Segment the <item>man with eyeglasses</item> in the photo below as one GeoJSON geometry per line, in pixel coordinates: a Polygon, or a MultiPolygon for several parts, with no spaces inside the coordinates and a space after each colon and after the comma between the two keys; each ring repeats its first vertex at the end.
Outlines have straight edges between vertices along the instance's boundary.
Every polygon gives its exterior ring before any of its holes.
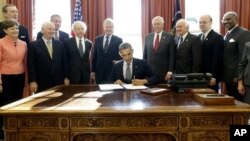
{"type": "Polygon", "coordinates": [[[243,97],[238,93],[237,86],[237,67],[241,58],[243,52],[244,46],[247,40],[250,40],[249,37],[249,32],[245,29],[239,26],[238,23],[238,18],[237,13],[231,11],[226,13],[225,13],[223,17],[222,22],[224,26],[227,30],[227,32],[224,37],[224,48],[223,53],[222,80],[225,84],[227,92],[228,95],[233,96],[238,100],[242,101],[243,97]]]}

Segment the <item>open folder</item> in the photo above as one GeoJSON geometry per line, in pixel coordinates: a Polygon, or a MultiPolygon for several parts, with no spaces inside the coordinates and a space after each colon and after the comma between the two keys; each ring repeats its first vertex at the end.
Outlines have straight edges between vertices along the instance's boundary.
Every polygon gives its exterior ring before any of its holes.
{"type": "Polygon", "coordinates": [[[100,90],[104,91],[109,90],[141,90],[149,88],[143,85],[137,86],[136,86],[132,84],[125,84],[121,85],[117,84],[99,84],[99,86],[100,90]]]}

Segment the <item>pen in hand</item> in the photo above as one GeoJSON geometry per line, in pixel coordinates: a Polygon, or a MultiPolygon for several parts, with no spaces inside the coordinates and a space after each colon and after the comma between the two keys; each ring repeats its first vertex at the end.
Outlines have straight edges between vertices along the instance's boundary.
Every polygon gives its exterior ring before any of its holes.
{"type": "Polygon", "coordinates": [[[135,82],[135,75],[134,75],[132,80],[132,84],[135,85],[136,85],[135,82]]]}
{"type": "Polygon", "coordinates": [[[135,79],[135,74],[132,79],[132,83],[135,79]]]}

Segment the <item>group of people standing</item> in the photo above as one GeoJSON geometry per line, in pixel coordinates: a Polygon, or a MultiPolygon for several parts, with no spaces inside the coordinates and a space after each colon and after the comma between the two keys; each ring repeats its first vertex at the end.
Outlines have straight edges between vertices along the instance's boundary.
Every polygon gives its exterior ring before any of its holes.
{"type": "Polygon", "coordinates": [[[223,15],[222,23],[227,30],[226,34],[224,37],[212,29],[212,17],[209,15],[202,15],[199,20],[199,26],[202,33],[197,36],[189,32],[189,27],[188,22],[184,19],[178,20],[176,24],[176,36],[173,35],[163,30],[164,21],[162,17],[158,16],[153,18],[152,23],[154,32],[147,35],[145,39],[145,44],[143,58],[160,78],[161,82],[163,82],[171,79],[171,74],[204,73],[212,73],[212,78],[209,83],[209,87],[218,92],[219,83],[224,82],[226,88],[227,94],[232,96],[239,100],[250,104],[250,79],[248,75],[250,68],[249,58],[250,34],[248,30],[243,28],[238,25],[238,17],[236,12],[228,12],[223,15]]]}
{"type": "Polygon", "coordinates": [[[158,15],[152,19],[153,32],[148,34],[145,38],[143,56],[143,60],[133,58],[133,47],[128,43],[123,43],[123,39],[113,34],[114,23],[112,19],[106,19],[103,23],[104,34],[96,37],[94,44],[84,36],[87,29],[86,23],[80,21],[75,22],[72,27],[75,36],[70,38],[68,34],[60,30],[61,23],[61,19],[60,15],[52,15],[50,21],[42,24],[41,32],[38,33],[35,41],[29,42],[28,30],[17,22],[18,16],[18,11],[15,5],[8,4],[3,7],[2,11],[6,19],[5,21],[1,22],[0,38],[0,68],[1,74],[0,85],[0,89],[5,100],[1,101],[1,105],[17,100],[22,98],[23,88],[25,84],[25,73],[28,72],[28,80],[31,92],[36,93],[57,85],[66,84],[89,84],[91,79],[95,79],[97,84],[108,83],[131,83],[139,85],[161,83],[171,80],[173,74],[202,73],[212,73],[212,78],[209,84],[211,88],[217,91],[219,82],[225,82],[227,93],[235,97],[236,99],[250,103],[249,89],[250,83],[248,76],[249,65],[248,60],[249,56],[248,52],[250,43],[245,44],[250,38],[249,31],[243,28],[238,25],[238,15],[234,12],[228,12],[224,14],[222,21],[223,24],[228,31],[224,37],[216,32],[211,28],[212,24],[212,17],[208,15],[201,15],[199,22],[202,33],[198,35],[190,34],[188,22],[184,19],[180,19],[176,24],[176,36],[171,33],[164,31],[164,19],[158,15]]]}
{"type": "MultiPolygon", "coordinates": [[[[87,27],[85,23],[81,21],[76,22],[71,26],[75,36],[70,38],[68,34],[60,30],[61,23],[61,19],[60,15],[52,15],[50,21],[43,23],[41,30],[37,35],[37,39],[29,43],[28,30],[17,22],[18,16],[18,11],[15,5],[8,4],[3,7],[2,11],[6,19],[1,25],[0,36],[1,38],[0,43],[1,71],[0,88],[5,98],[15,97],[13,101],[20,99],[22,95],[23,88],[25,84],[25,72],[27,72],[30,92],[36,93],[57,85],[66,84],[89,84],[91,79],[96,81],[97,84],[108,83],[122,83],[147,84],[164,83],[172,79],[172,74],[203,73],[212,73],[212,78],[209,84],[211,88],[217,91],[219,82],[225,82],[227,93],[242,101],[248,91],[248,85],[247,72],[245,69],[247,62],[247,46],[250,44],[244,44],[250,40],[249,32],[238,25],[238,15],[234,12],[228,12],[224,14],[222,21],[223,24],[228,31],[224,37],[216,32],[212,28],[212,17],[208,15],[202,15],[199,20],[200,30],[203,32],[197,36],[189,32],[189,27],[188,22],[184,19],[180,19],[176,24],[176,36],[169,32],[164,31],[164,20],[161,16],[157,16],[152,19],[153,32],[148,34],[145,38],[143,55],[143,59],[146,63],[145,68],[149,69],[150,75],[141,76],[139,77],[135,75],[135,68],[141,65],[134,65],[133,52],[133,48],[129,43],[124,44],[121,38],[113,34],[114,23],[112,19],[106,19],[103,23],[104,34],[96,37],[94,44],[88,39],[84,37],[87,27]],[[120,60],[124,60],[130,66],[122,65],[122,68],[115,70],[114,65],[119,64],[120,60]],[[130,54],[125,57],[122,53],[125,49],[129,49],[130,54]],[[120,71],[119,75],[114,75],[116,71],[120,71]],[[16,83],[20,83],[19,88],[16,88],[16,83]],[[152,83],[146,78],[152,78],[152,83]],[[126,77],[130,77],[128,82],[126,77]],[[139,79],[147,79],[142,81],[139,79]]],[[[250,98],[244,98],[246,102],[250,100],[250,98]]],[[[4,100],[7,104],[10,100],[4,100]]]]}

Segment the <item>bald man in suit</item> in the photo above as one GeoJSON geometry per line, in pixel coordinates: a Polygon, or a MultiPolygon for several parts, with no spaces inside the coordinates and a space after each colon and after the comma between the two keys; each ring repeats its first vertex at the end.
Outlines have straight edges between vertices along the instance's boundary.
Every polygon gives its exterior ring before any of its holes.
{"type": "Polygon", "coordinates": [[[202,33],[198,35],[201,40],[202,53],[201,68],[201,72],[204,73],[211,73],[212,75],[212,79],[210,80],[209,87],[215,90],[216,91],[218,91],[218,85],[221,79],[221,75],[222,55],[222,50],[224,46],[224,43],[223,36],[219,34],[212,29],[212,17],[209,15],[202,15],[200,18],[199,22],[199,26],[202,32],[202,33]]]}
{"type": "Polygon", "coordinates": [[[225,27],[228,31],[225,36],[224,40],[223,61],[223,66],[222,81],[225,82],[227,93],[229,95],[233,96],[237,99],[241,101],[243,100],[243,99],[242,95],[238,93],[237,86],[237,67],[240,61],[241,57],[242,56],[245,44],[248,40],[250,40],[249,32],[245,29],[239,26],[238,23],[238,18],[237,13],[231,11],[224,14],[222,22],[225,27]]]}
{"type": "Polygon", "coordinates": [[[164,20],[161,16],[157,16],[153,18],[152,23],[154,31],[146,36],[145,39],[145,44],[143,56],[143,59],[146,60],[149,65],[154,72],[158,75],[161,80],[161,82],[164,82],[171,79],[171,76],[174,70],[174,36],[171,34],[163,30],[164,26],[164,20]]]}

